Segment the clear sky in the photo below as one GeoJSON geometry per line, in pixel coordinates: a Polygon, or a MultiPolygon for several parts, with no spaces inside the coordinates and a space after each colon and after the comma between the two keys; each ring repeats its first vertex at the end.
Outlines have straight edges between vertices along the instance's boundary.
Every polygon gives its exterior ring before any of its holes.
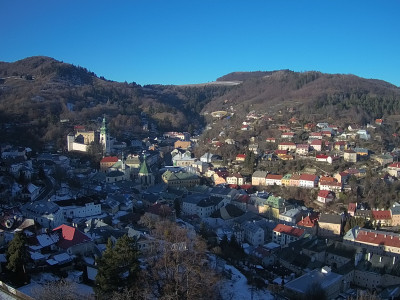
{"type": "Polygon", "coordinates": [[[84,67],[109,80],[135,82],[142,84],[183,84],[208,82],[233,71],[267,71],[281,69],[300,71],[315,70],[328,73],[351,73],[362,77],[383,79],[400,87],[400,0],[373,1],[327,0],[304,1],[294,0],[257,1],[195,0],[176,1],[172,0],[114,1],[92,0],[0,0],[0,61],[12,62],[30,56],[43,55],[84,67]]]}

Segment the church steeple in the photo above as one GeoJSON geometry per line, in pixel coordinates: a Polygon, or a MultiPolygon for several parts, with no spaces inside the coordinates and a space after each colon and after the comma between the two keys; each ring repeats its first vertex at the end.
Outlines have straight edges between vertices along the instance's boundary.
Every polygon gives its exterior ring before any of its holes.
{"type": "Polygon", "coordinates": [[[103,116],[102,125],[100,129],[100,142],[103,146],[104,154],[106,155],[110,153],[111,151],[111,141],[108,130],[107,123],[105,116],[105,115],[103,116]]]}
{"type": "Polygon", "coordinates": [[[154,185],[154,178],[153,174],[149,171],[146,160],[146,154],[144,154],[143,159],[138,175],[142,186],[147,186],[154,185]]]}

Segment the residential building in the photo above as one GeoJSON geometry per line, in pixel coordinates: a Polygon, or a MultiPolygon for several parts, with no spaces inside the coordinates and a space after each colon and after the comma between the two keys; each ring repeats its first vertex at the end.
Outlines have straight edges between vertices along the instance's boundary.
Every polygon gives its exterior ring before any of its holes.
{"type": "Polygon", "coordinates": [[[282,177],[281,181],[281,185],[285,186],[289,186],[290,185],[290,181],[292,174],[286,174],[282,177]]]}
{"type": "Polygon", "coordinates": [[[168,170],[162,174],[162,178],[163,182],[172,187],[191,187],[200,184],[200,178],[195,174],[184,172],[183,171],[173,172],[168,170]]]}
{"type": "Polygon", "coordinates": [[[313,150],[318,151],[322,151],[323,145],[323,141],[318,139],[314,140],[312,140],[310,144],[310,146],[313,150]]]}
{"type": "Polygon", "coordinates": [[[333,201],[335,197],[333,193],[331,191],[327,190],[320,190],[317,197],[317,201],[322,203],[326,204],[333,201]]]}
{"type": "Polygon", "coordinates": [[[396,202],[395,202],[390,209],[392,218],[392,226],[396,226],[400,225],[400,203],[396,202]]]}
{"type": "Polygon", "coordinates": [[[191,141],[185,141],[179,140],[174,143],[174,148],[188,149],[191,148],[192,144],[191,141]]]}
{"type": "Polygon", "coordinates": [[[302,229],[282,224],[278,224],[273,230],[272,241],[280,245],[285,246],[292,242],[296,241],[303,237],[305,231],[302,229]]]}
{"type": "Polygon", "coordinates": [[[374,225],[379,226],[390,226],[392,225],[392,221],[391,210],[372,210],[373,221],[374,225]]]}
{"type": "Polygon", "coordinates": [[[285,142],[278,144],[278,150],[280,150],[295,151],[296,149],[296,144],[291,142],[285,142]]]}
{"type": "Polygon", "coordinates": [[[317,187],[319,178],[318,176],[313,174],[309,174],[303,173],[302,175],[301,173],[299,185],[300,187],[311,188],[317,187]]]}
{"type": "Polygon", "coordinates": [[[252,176],[252,185],[254,186],[265,185],[266,175],[267,177],[267,172],[263,171],[255,171],[252,176]]]}
{"type": "Polygon", "coordinates": [[[54,228],[60,225],[64,222],[64,217],[62,209],[55,203],[50,201],[40,200],[39,201],[31,202],[25,204],[21,207],[21,211],[25,218],[29,218],[34,220],[42,226],[46,228],[54,228]]]}
{"type": "Polygon", "coordinates": [[[265,181],[265,185],[282,185],[282,183],[281,181],[283,177],[283,175],[280,175],[268,174],[265,181]]]}
{"type": "Polygon", "coordinates": [[[395,177],[398,178],[400,177],[400,162],[396,162],[391,164],[387,167],[388,171],[388,172],[390,175],[395,177]]]}
{"type": "Polygon", "coordinates": [[[110,167],[111,167],[119,160],[117,156],[105,156],[107,157],[103,157],[100,162],[100,171],[106,173],[110,167]]]}
{"type": "Polygon", "coordinates": [[[294,209],[285,210],[285,211],[280,213],[279,215],[279,219],[283,224],[290,225],[296,225],[296,223],[300,220],[302,216],[302,212],[301,210],[297,208],[292,208],[294,209]]]}
{"type": "Polygon", "coordinates": [[[353,163],[357,162],[357,153],[354,151],[350,149],[351,150],[344,150],[344,154],[343,154],[344,156],[343,157],[345,161],[349,162],[353,162],[353,163]]]}
{"type": "Polygon", "coordinates": [[[264,244],[264,230],[254,222],[249,222],[242,224],[242,225],[244,232],[244,237],[247,242],[252,245],[256,247],[264,244]]]}
{"type": "Polygon", "coordinates": [[[318,234],[322,236],[330,236],[341,235],[342,229],[342,217],[339,215],[325,214],[321,214],[319,219],[318,221],[319,227],[318,234]]]}
{"type": "Polygon", "coordinates": [[[296,187],[300,186],[300,180],[301,174],[292,174],[292,175],[289,181],[289,186],[296,187]]]}
{"type": "Polygon", "coordinates": [[[316,269],[297,278],[291,281],[284,285],[284,292],[286,296],[290,299],[303,299],[308,293],[310,288],[313,288],[313,284],[317,283],[325,293],[327,299],[336,299],[342,291],[341,288],[342,287],[343,275],[332,272],[331,268],[326,266],[321,269],[316,269]]]}
{"type": "Polygon", "coordinates": [[[242,175],[238,173],[234,173],[229,176],[226,177],[226,180],[227,184],[236,185],[243,185],[244,183],[244,179],[242,175]]]}
{"type": "Polygon", "coordinates": [[[246,155],[244,154],[238,154],[236,157],[236,161],[242,161],[240,162],[245,161],[246,155]]]}
{"type": "Polygon", "coordinates": [[[309,152],[309,145],[307,144],[297,144],[296,147],[296,154],[301,155],[307,155],[309,152]]]}

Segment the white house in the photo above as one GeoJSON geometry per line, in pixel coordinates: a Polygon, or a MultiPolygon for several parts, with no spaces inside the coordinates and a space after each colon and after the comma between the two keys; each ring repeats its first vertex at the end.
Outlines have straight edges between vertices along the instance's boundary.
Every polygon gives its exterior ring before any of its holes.
{"type": "Polygon", "coordinates": [[[309,188],[313,188],[317,186],[318,182],[318,176],[311,174],[302,173],[300,177],[299,186],[302,187],[309,188]]]}

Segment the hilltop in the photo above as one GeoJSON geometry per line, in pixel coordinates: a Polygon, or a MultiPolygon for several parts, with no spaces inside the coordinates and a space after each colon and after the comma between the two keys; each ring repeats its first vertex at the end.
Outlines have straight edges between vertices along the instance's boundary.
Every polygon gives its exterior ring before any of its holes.
{"type": "Polygon", "coordinates": [[[400,114],[400,89],[392,84],[379,80],[361,78],[353,75],[335,74],[325,74],[317,71],[303,72],[294,72],[289,70],[246,72],[235,72],[225,75],[210,83],[179,86],[149,85],[143,86],[133,83],[111,81],[97,75],[83,67],[62,62],[49,57],[37,56],[23,59],[12,63],[0,62],[0,126],[7,129],[1,140],[20,137],[22,133],[25,140],[37,141],[37,146],[49,141],[57,141],[57,147],[63,147],[66,133],[75,125],[80,124],[96,127],[99,117],[106,113],[111,121],[110,126],[114,136],[121,137],[136,134],[146,134],[141,125],[141,117],[144,113],[159,130],[176,130],[192,132],[205,126],[204,113],[215,111],[233,111],[243,114],[252,110],[270,113],[278,113],[290,109],[298,119],[309,120],[318,115],[318,120],[333,119],[337,122],[351,122],[366,123],[372,119],[400,114]]]}

